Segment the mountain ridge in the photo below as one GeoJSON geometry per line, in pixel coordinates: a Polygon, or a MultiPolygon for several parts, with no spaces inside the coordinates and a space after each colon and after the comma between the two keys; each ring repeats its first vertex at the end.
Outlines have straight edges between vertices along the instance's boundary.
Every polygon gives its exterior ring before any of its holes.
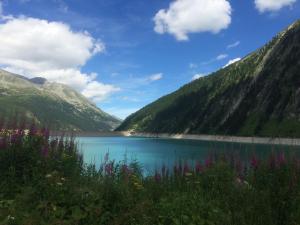
{"type": "Polygon", "coordinates": [[[20,114],[28,119],[33,120],[39,124],[52,127],[52,129],[62,130],[91,131],[110,131],[120,124],[120,120],[104,112],[93,103],[75,90],[66,85],[54,82],[50,82],[43,78],[39,77],[30,79],[23,76],[0,70],[0,104],[5,107],[0,107],[0,116],[9,118],[13,111],[20,114]]]}
{"type": "Polygon", "coordinates": [[[122,131],[130,131],[160,133],[210,134],[250,136],[293,136],[300,137],[300,102],[296,99],[300,99],[300,79],[298,75],[300,70],[300,21],[298,20],[276,36],[266,45],[233,64],[183,86],[175,92],[162,97],[128,117],[117,130],[122,131]]]}

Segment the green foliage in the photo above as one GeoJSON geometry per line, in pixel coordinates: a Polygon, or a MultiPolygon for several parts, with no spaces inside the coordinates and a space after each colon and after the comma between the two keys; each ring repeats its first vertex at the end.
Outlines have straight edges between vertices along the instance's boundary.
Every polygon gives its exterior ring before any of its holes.
{"type": "Polygon", "coordinates": [[[87,99],[79,93],[65,85],[54,83],[47,83],[44,85],[38,85],[29,81],[25,78],[0,70],[0,116],[6,118],[8,120],[13,120],[16,113],[30,121],[34,120],[38,125],[50,127],[53,130],[60,130],[93,131],[110,131],[120,124],[119,120],[100,110],[87,99]]]}
{"type": "Polygon", "coordinates": [[[117,130],[132,130],[138,132],[166,133],[217,134],[225,135],[264,136],[300,137],[300,94],[299,89],[300,81],[299,74],[300,66],[299,62],[300,56],[300,27],[298,21],[292,28],[278,35],[268,44],[234,64],[220,70],[206,77],[201,78],[186,85],[175,92],[161,98],[128,117],[117,130]]]}
{"type": "Polygon", "coordinates": [[[115,163],[106,155],[100,169],[96,169],[94,165],[83,165],[81,156],[76,149],[73,139],[61,138],[48,140],[47,131],[37,132],[33,128],[27,136],[20,130],[2,132],[0,146],[0,225],[35,225],[60,224],[119,225],[187,224],[204,225],[210,224],[221,225],[234,224],[241,225],[272,224],[285,225],[300,224],[300,189],[299,176],[300,172],[299,161],[293,156],[287,159],[283,154],[277,156],[271,155],[269,160],[260,161],[254,157],[244,168],[238,159],[222,156],[218,160],[208,159],[204,165],[197,163],[194,168],[190,168],[188,164],[174,166],[172,174],[166,167],[162,167],[161,172],[157,172],[152,176],[143,177],[140,165],[136,161],[127,166],[125,162],[115,163]]]}

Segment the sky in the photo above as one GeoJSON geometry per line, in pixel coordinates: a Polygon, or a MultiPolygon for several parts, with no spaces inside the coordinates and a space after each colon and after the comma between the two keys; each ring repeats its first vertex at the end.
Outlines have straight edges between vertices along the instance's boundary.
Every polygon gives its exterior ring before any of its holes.
{"type": "Polygon", "coordinates": [[[157,99],[176,90],[185,84],[211,73],[239,60],[269,41],[279,32],[284,29],[300,17],[300,0],[134,0],[0,0],[0,68],[29,77],[44,77],[50,81],[63,83],[71,86],[95,103],[101,109],[122,119],[157,99]]]}

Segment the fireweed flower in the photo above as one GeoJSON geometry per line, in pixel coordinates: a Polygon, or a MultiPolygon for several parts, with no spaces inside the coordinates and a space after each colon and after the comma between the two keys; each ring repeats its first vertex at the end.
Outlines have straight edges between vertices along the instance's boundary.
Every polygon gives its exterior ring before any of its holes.
{"type": "Polygon", "coordinates": [[[161,176],[157,170],[155,173],[155,174],[154,178],[157,183],[159,183],[161,180],[161,176]]]}
{"type": "Polygon", "coordinates": [[[274,153],[272,153],[269,158],[269,168],[273,170],[276,168],[276,159],[274,153]]]}
{"type": "Polygon", "coordinates": [[[17,138],[18,140],[17,133],[16,135],[15,133],[11,135],[10,138],[10,143],[13,144],[17,144],[17,138]]]}
{"type": "Polygon", "coordinates": [[[259,161],[257,157],[255,156],[257,155],[253,155],[251,158],[250,164],[252,168],[256,170],[257,169],[259,165],[259,161]]]}
{"type": "Polygon", "coordinates": [[[115,161],[111,162],[105,165],[105,171],[106,175],[110,175],[109,176],[113,175],[114,162],[115,161]]]}
{"type": "Polygon", "coordinates": [[[210,168],[213,164],[213,162],[211,156],[205,160],[205,166],[206,168],[210,168]]]}
{"type": "Polygon", "coordinates": [[[122,165],[121,169],[122,173],[127,174],[131,173],[130,172],[130,170],[126,164],[125,164],[123,165],[122,165]]]}
{"type": "Polygon", "coordinates": [[[277,159],[277,164],[276,162],[277,166],[279,166],[280,167],[286,164],[286,160],[284,152],[283,152],[280,154],[279,155],[277,159]]]}
{"type": "Polygon", "coordinates": [[[49,148],[47,145],[42,148],[42,153],[43,157],[48,157],[49,153],[49,148]]]}
{"type": "Polygon", "coordinates": [[[29,136],[31,136],[31,137],[37,134],[37,128],[34,123],[33,123],[30,128],[29,132],[29,136]]]}
{"type": "Polygon", "coordinates": [[[22,143],[22,141],[24,134],[23,130],[17,130],[13,132],[10,137],[10,142],[13,144],[17,145],[21,145],[22,143]]]}
{"type": "Polygon", "coordinates": [[[124,178],[127,183],[128,181],[128,180],[131,174],[131,172],[127,165],[125,164],[121,166],[121,172],[123,176],[123,178],[124,178]]]}
{"type": "Polygon", "coordinates": [[[203,170],[203,168],[200,162],[198,160],[195,166],[195,172],[197,173],[201,173],[203,170]]]}
{"type": "Polygon", "coordinates": [[[184,174],[186,174],[190,172],[189,166],[187,162],[188,161],[185,161],[184,166],[184,172],[183,170],[184,174]]]}
{"type": "Polygon", "coordinates": [[[173,172],[176,176],[177,175],[179,174],[179,171],[177,163],[173,166],[173,172]]]}
{"type": "Polygon", "coordinates": [[[48,129],[47,128],[43,128],[41,131],[41,134],[44,139],[45,143],[48,143],[50,137],[50,133],[48,129]]]}

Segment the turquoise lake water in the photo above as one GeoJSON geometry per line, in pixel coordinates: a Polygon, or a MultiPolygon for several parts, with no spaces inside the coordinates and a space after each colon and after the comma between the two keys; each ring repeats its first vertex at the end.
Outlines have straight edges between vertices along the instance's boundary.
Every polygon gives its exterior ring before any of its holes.
{"type": "Polygon", "coordinates": [[[136,160],[142,165],[145,173],[153,173],[156,168],[160,168],[164,164],[169,167],[171,167],[180,160],[182,161],[186,161],[192,164],[196,161],[202,161],[213,155],[218,155],[223,153],[228,154],[233,154],[238,156],[243,160],[249,159],[254,154],[261,158],[268,157],[273,152],[278,153],[283,151],[289,154],[295,154],[300,157],[300,147],[296,147],[275,145],[268,145],[246,144],[234,143],[212,142],[206,141],[184,140],[163,139],[149,138],[119,137],[78,137],[77,141],[83,154],[84,160],[87,163],[94,163],[97,167],[101,164],[106,153],[109,153],[109,158],[118,162],[126,159],[128,162],[136,160]]]}

